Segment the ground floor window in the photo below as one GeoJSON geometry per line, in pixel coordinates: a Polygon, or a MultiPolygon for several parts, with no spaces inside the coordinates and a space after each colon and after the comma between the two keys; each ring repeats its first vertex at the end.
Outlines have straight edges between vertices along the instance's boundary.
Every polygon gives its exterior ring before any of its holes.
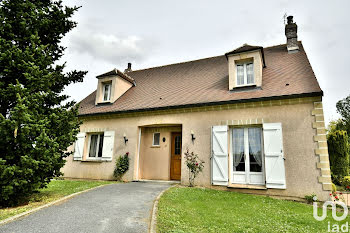
{"type": "Polygon", "coordinates": [[[232,169],[232,173],[233,183],[254,184],[264,184],[263,165],[262,138],[262,129],[259,127],[250,127],[248,128],[232,128],[231,153],[232,169]]]}
{"type": "Polygon", "coordinates": [[[160,133],[158,132],[156,133],[154,133],[153,136],[153,141],[152,146],[159,146],[160,144],[160,133]]]}
{"type": "Polygon", "coordinates": [[[103,144],[104,138],[104,134],[102,133],[100,134],[90,134],[89,137],[89,157],[92,158],[97,158],[102,157],[103,144]]]}

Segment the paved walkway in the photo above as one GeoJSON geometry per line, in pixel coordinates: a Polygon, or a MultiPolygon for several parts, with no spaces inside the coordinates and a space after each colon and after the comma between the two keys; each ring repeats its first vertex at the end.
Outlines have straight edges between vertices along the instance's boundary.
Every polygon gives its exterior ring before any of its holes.
{"type": "Polygon", "coordinates": [[[95,233],[108,232],[147,232],[149,224],[151,210],[153,206],[153,201],[159,194],[163,190],[169,187],[170,183],[146,182],[131,182],[131,183],[107,185],[79,195],[60,204],[48,207],[10,223],[0,226],[0,232],[11,232],[42,233],[60,232],[64,233],[91,232],[95,233]]]}

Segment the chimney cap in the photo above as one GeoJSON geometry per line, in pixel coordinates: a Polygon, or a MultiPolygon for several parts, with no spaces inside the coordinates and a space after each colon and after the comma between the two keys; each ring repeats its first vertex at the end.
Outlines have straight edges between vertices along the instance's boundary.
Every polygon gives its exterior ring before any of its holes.
{"type": "Polygon", "coordinates": [[[292,16],[288,16],[287,19],[287,24],[289,24],[293,23],[293,16],[291,15],[292,16]]]}
{"type": "Polygon", "coordinates": [[[128,63],[127,67],[128,68],[124,70],[125,73],[130,72],[133,70],[131,69],[132,63],[128,63]]]}

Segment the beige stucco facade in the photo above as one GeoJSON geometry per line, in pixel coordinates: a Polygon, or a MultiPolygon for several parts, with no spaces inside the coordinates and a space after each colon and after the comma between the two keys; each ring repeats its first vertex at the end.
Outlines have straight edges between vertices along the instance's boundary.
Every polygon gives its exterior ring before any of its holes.
{"type": "Polygon", "coordinates": [[[228,57],[229,83],[229,89],[231,90],[237,87],[237,75],[236,64],[238,64],[248,62],[253,62],[254,70],[254,76],[255,84],[258,88],[262,86],[262,74],[263,64],[262,55],[259,49],[255,51],[245,52],[239,54],[229,55],[228,55],[227,59],[228,57]]]}
{"type": "MultiPolygon", "coordinates": [[[[123,114],[93,116],[82,118],[84,122],[81,128],[81,132],[115,131],[114,155],[112,162],[101,162],[73,161],[73,156],[67,157],[67,162],[62,171],[66,177],[97,179],[112,179],[116,158],[126,152],[130,152],[130,169],[123,178],[129,181],[143,179],[169,179],[169,166],[170,138],[171,126],[182,130],[182,151],[188,149],[195,152],[205,162],[203,171],[196,180],[196,184],[202,186],[211,186],[211,127],[217,125],[227,125],[231,127],[239,125],[260,125],[264,123],[282,123],[286,179],[286,189],[267,189],[261,190],[249,189],[233,189],[239,191],[281,196],[300,197],[314,193],[322,200],[326,199],[330,188],[330,177],[327,145],[325,141],[323,115],[321,97],[307,97],[291,99],[264,101],[257,102],[198,107],[185,109],[164,110],[123,114]],[[152,133],[158,129],[161,133],[161,140],[165,137],[165,142],[161,142],[161,146],[157,148],[152,147],[152,133]],[[125,144],[123,136],[124,132],[129,141],[125,144]],[[196,139],[192,142],[191,135],[192,130],[196,139]]],[[[188,172],[184,161],[182,158],[181,173],[181,184],[188,184],[188,172]]]]}

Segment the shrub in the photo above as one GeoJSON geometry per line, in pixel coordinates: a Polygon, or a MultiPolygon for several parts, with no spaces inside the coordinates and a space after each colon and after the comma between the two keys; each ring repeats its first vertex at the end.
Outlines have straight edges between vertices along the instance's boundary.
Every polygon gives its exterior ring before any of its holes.
{"type": "Polygon", "coordinates": [[[346,131],[338,130],[337,131],[331,132],[327,134],[328,149],[332,174],[334,177],[340,179],[345,176],[349,175],[349,146],[348,137],[346,131]]]}
{"type": "Polygon", "coordinates": [[[189,186],[192,187],[194,186],[194,181],[197,176],[200,172],[202,172],[204,165],[203,166],[204,162],[201,160],[199,160],[198,155],[193,152],[190,153],[188,149],[184,155],[185,155],[185,160],[187,167],[189,170],[189,186]]]}
{"type": "Polygon", "coordinates": [[[305,198],[308,204],[310,204],[318,200],[317,195],[316,194],[313,194],[309,195],[305,195],[305,198]]]}
{"type": "Polygon", "coordinates": [[[330,195],[331,200],[336,201],[340,201],[344,202],[344,197],[342,192],[331,192],[330,195]]]}
{"type": "Polygon", "coordinates": [[[340,185],[343,186],[346,191],[350,191],[350,176],[347,176],[343,177],[340,181],[340,185]]]}
{"type": "Polygon", "coordinates": [[[122,177],[127,171],[129,168],[129,152],[125,152],[127,153],[123,155],[118,158],[116,162],[116,167],[114,171],[114,177],[118,180],[120,181],[122,177]]]}

